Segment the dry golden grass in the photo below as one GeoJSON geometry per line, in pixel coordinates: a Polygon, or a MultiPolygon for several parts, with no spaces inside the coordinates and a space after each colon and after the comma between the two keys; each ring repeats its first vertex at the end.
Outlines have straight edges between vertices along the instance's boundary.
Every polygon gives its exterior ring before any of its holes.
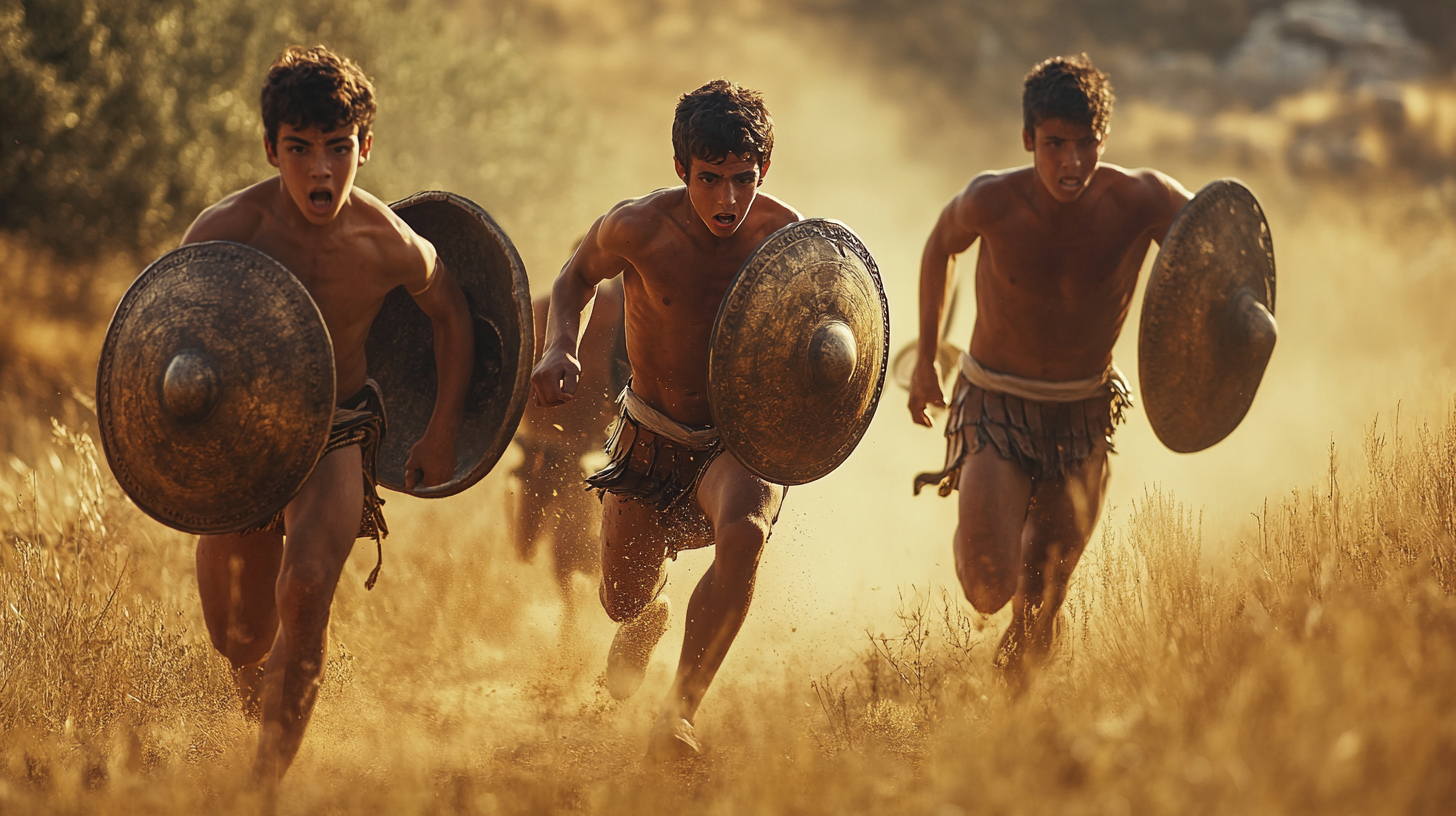
{"type": "MultiPolygon", "coordinates": [[[[997,628],[947,592],[904,589],[898,625],[865,641],[860,660],[847,666],[716,692],[710,716],[714,751],[708,760],[667,772],[638,761],[650,703],[610,703],[595,680],[597,651],[555,636],[547,578],[512,564],[494,526],[456,517],[455,533],[391,548],[380,590],[363,598],[356,563],[341,586],[323,702],[301,759],[285,786],[284,813],[656,813],[691,809],[711,813],[1441,813],[1456,803],[1456,602],[1452,554],[1456,509],[1456,418],[1399,433],[1384,420],[1370,428],[1358,473],[1332,451],[1327,485],[1273,499],[1253,513],[1233,555],[1205,559],[1197,515],[1155,489],[1107,525],[1076,576],[1059,655],[1020,699],[1007,694],[987,659],[997,628]]],[[[249,813],[258,806],[244,784],[252,733],[234,700],[225,668],[201,635],[185,537],[158,529],[117,494],[89,437],[57,423],[41,468],[5,467],[0,518],[0,808],[13,813],[249,813]]],[[[441,531],[432,507],[406,506],[400,524],[441,531]]]]}
{"type": "MultiPolygon", "coordinates": [[[[314,722],[283,789],[281,813],[1129,814],[1448,813],[1456,804],[1456,574],[1450,561],[1456,496],[1456,416],[1400,425],[1382,416],[1359,449],[1332,450],[1323,484],[1246,506],[1239,485],[1282,484],[1319,460],[1304,437],[1344,433],[1369,413],[1370,393],[1428,401],[1450,364],[1445,313],[1453,238],[1443,200],[1414,221],[1400,189],[1375,202],[1271,175],[1254,179],[1275,224],[1281,266],[1281,349],[1245,429],[1206,455],[1171,462],[1138,419],[1123,432],[1115,489],[1178,476],[1181,496],[1205,487],[1191,508],[1155,486],[1110,511],[1074,581],[1060,654],[1020,699],[1008,695],[988,659],[1003,619],[972,614],[953,588],[902,581],[890,561],[946,562],[950,506],[908,499],[908,473],[939,460],[938,440],[903,427],[898,395],[888,395],[870,437],[839,474],[795,491],[769,551],[754,611],[699,720],[711,758],[666,772],[641,764],[646,731],[676,655],[669,635],[638,698],[612,703],[597,681],[610,631],[588,581],[578,581],[580,619],[563,623],[549,569],[516,563],[503,519],[510,461],[465,495],[438,503],[388,496],[391,528],[380,586],[363,592],[372,552],[348,565],[335,605],[329,666],[314,722]],[[901,593],[899,616],[883,614],[874,591],[901,593]]],[[[245,784],[254,737],[201,626],[189,537],[161,529],[119,495],[90,441],[95,420],[84,403],[102,325],[120,290],[100,292],[75,312],[34,306],[68,286],[48,259],[0,244],[0,544],[0,813],[254,813],[260,804],[245,784]]],[[[841,77],[849,68],[771,32],[712,46],[664,26],[685,61],[659,43],[607,38],[592,51],[570,38],[552,56],[555,70],[587,79],[617,64],[617,74],[581,84],[602,100],[601,148],[624,144],[617,161],[595,164],[572,236],[613,201],[671,180],[665,127],[674,93],[721,72],[768,89],[782,130],[771,190],[811,213],[841,217],[865,233],[887,273],[898,343],[908,338],[918,245],[943,200],[975,170],[1019,160],[1014,122],[978,130],[952,123],[902,139],[900,109],[841,77]]],[[[1130,106],[1118,132],[1131,163],[1158,163],[1192,185],[1216,171],[1194,160],[1167,167],[1150,116],[1173,116],[1130,106]]],[[[687,554],[672,569],[677,602],[703,560],[687,554]]],[[[132,267],[88,278],[124,283],[132,267]]],[[[532,264],[540,284],[553,264],[532,264]]]]}

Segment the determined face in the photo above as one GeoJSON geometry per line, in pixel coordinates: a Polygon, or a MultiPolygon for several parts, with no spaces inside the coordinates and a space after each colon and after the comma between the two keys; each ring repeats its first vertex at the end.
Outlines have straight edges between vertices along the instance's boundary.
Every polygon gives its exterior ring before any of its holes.
{"type": "Polygon", "coordinates": [[[1025,149],[1033,153],[1034,172],[1044,188],[1059,202],[1070,203],[1080,197],[1090,183],[1105,146],[1104,138],[1088,125],[1077,124],[1056,118],[1044,120],[1036,125],[1034,132],[1023,131],[1025,149]]]}
{"type": "Polygon", "coordinates": [[[285,123],[280,125],[276,147],[266,144],[270,164],[278,168],[283,189],[309,222],[319,225],[327,224],[338,215],[352,188],[357,170],[367,160],[371,144],[369,134],[360,141],[357,124],[326,132],[314,127],[299,129],[285,123]]]}
{"type": "Polygon", "coordinates": [[[675,159],[678,175],[685,182],[692,207],[701,221],[718,237],[728,237],[734,234],[743,222],[756,196],[758,186],[768,170],[769,162],[764,161],[761,168],[754,157],[730,154],[719,162],[713,163],[698,159],[690,160],[690,169],[686,169],[675,159]]]}

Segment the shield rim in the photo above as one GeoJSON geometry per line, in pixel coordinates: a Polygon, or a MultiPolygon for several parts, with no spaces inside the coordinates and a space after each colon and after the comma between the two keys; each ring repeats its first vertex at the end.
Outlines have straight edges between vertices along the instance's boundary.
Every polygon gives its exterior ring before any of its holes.
{"type": "Polygon", "coordinates": [[[515,300],[524,336],[531,339],[520,344],[512,398],[506,413],[507,421],[494,442],[471,470],[463,476],[437,486],[418,486],[413,490],[387,483],[382,476],[377,480],[378,485],[392,491],[420,498],[437,499],[456,495],[480,482],[494,467],[509,447],[523,416],[529,394],[529,381],[534,362],[534,315],[531,303],[529,278],[524,263],[510,238],[483,207],[463,195],[443,190],[420,191],[388,204],[390,211],[398,214],[399,209],[427,202],[448,202],[474,215],[503,249],[512,270],[512,295],[515,300]]]}
{"type": "MultiPolygon", "coordinates": [[[[155,276],[155,271],[165,262],[179,254],[211,246],[236,247],[258,255],[284,273],[284,279],[297,287],[328,342],[328,381],[331,392],[337,390],[337,372],[330,333],[317,304],[300,280],[282,263],[267,253],[254,247],[234,241],[214,240],[181,245],[163,254],[148,265],[129,286],[116,308],[104,336],[98,365],[95,396],[98,430],[104,455],[113,477],[131,502],[147,516],[175,530],[197,535],[224,534],[240,531],[268,520],[295,498],[316,469],[326,446],[332,422],[331,414],[320,423],[317,448],[312,462],[278,507],[239,522],[230,522],[213,525],[194,525],[151,507],[148,497],[138,497],[127,484],[135,484],[124,461],[118,466],[110,391],[114,373],[114,354],[108,354],[121,330],[122,324],[155,276]]],[[[328,401],[332,406],[337,400],[336,392],[328,401]]]]}
{"type": "MultiPolygon", "coordinates": [[[[1265,211],[1251,189],[1238,178],[1224,177],[1209,182],[1201,187],[1175,217],[1159,247],[1159,251],[1149,275],[1139,320],[1138,353],[1139,382],[1150,425],[1159,441],[1170,450],[1180,453],[1195,453],[1209,448],[1224,440],[1236,430],[1248,413],[1257,394],[1257,387],[1228,429],[1210,442],[1196,446],[1173,445],[1166,436],[1170,429],[1162,427],[1151,408],[1147,386],[1150,381],[1145,375],[1146,350],[1154,345],[1156,330],[1150,335],[1148,329],[1149,321],[1148,300],[1151,293],[1155,303],[1165,299],[1161,291],[1166,284],[1164,261],[1166,247],[1181,238],[1193,210],[1193,205],[1200,197],[1219,189],[1232,188],[1247,198],[1264,229],[1268,239],[1267,251],[1268,273],[1264,280],[1266,292],[1253,292],[1257,298],[1274,316],[1277,290],[1277,268],[1272,234],[1265,211]],[[1267,294],[1267,301],[1261,296],[1267,294]]],[[[1267,362],[1264,371],[1260,372],[1260,384],[1267,369],[1267,362]]],[[[1154,395],[1151,404],[1158,404],[1159,398],[1154,395]]],[[[1160,393],[1155,387],[1152,394],[1160,393]]]]}
{"type": "Polygon", "coordinates": [[[884,329],[879,370],[862,426],[847,439],[825,467],[816,469],[810,477],[784,479],[746,460],[735,451],[729,434],[722,433],[723,447],[749,472],[769,483],[791,486],[813,482],[831,473],[845,462],[865,436],[878,408],[890,362],[890,315],[885,287],[878,265],[860,237],[845,223],[833,218],[806,218],[781,227],[766,238],[748,255],[725,292],[709,335],[708,394],[710,413],[716,426],[722,432],[723,426],[719,419],[719,386],[714,385],[723,378],[713,376],[721,365],[719,336],[728,311],[728,306],[755,258],[775,241],[783,241],[795,231],[819,228],[836,233],[865,266],[876,286],[884,329]]]}

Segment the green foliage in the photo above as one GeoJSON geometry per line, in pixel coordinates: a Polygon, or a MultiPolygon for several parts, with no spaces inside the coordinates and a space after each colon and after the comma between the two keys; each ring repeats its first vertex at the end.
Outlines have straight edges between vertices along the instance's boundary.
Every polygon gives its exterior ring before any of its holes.
{"type": "Polygon", "coordinates": [[[559,105],[500,31],[483,32],[455,24],[447,13],[421,0],[374,4],[341,0],[307,0],[273,7],[237,0],[0,0],[0,151],[0,229],[28,233],[31,239],[71,256],[91,256],[110,248],[152,253],[175,239],[203,206],[271,174],[263,150],[257,94],[267,67],[286,44],[321,42],[356,60],[375,81],[380,102],[374,158],[361,174],[360,184],[389,200],[433,185],[472,197],[499,215],[530,217],[530,209],[514,206],[526,185],[540,185],[564,172],[565,154],[551,149],[574,120],[556,115],[559,105]]]}

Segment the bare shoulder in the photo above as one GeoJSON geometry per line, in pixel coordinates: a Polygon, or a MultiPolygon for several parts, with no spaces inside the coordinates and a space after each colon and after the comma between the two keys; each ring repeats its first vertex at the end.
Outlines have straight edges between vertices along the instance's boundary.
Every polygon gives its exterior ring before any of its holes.
{"type": "Polygon", "coordinates": [[[762,220],[762,225],[768,232],[772,232],[790,224],[804,219],[803,215],[795,208],[772,195],[759,192],[753,202],[753,215],[762,220]]]}
{"type": "Polygon", "coordinates": [[[279,191],[279,179],[275,177],[252,185],[229,195],[203,210],[188,228],[181,243],[188,244],[219,240],[251,244],[265,218],[268,207],[279,191]]]}
{"type": "Polygon", "coordinates": [[[436,251],[431,243],[417,233],[379,198],[355,186],[351,193],[350,216],[363,238],[377,254],[392,285],[403,285],[411,292],[419,292],[426,286],[436,266],[436,251]]]}
{"type": "Polygon", "coordinates": [[[1175,211],[1191,198],[1191,194],[1174,178],[1158,170],[1150,168],[1127,169],[1114,164],[1104,163],[1098,167],[1099,176],[1104,176],[1110,193],[1117,197],[1122,203],[1138,209],[1147,207],[1161,213],[1172,207],[1175,211]]]}
{"type": "Polygon", "coordinates": [[[1026,197],[1022,191],[1026,186],[1034,182],[1030,166],[983,172],[972,178],[947,207],[947,212],[960,228],[978,232],[1026,204],[1026,197]]]}
{"type": "Polygon", "coordinates": [[[671,210],[674,204],[679,204],[686,193],[685,187],[659,189],[641,197],[623,200],[614,205],[600,220],[596,229],[596,240],[599,248],[615,255],[631,257],[635,250],[648,244],[673,217],[671,210]]]}

